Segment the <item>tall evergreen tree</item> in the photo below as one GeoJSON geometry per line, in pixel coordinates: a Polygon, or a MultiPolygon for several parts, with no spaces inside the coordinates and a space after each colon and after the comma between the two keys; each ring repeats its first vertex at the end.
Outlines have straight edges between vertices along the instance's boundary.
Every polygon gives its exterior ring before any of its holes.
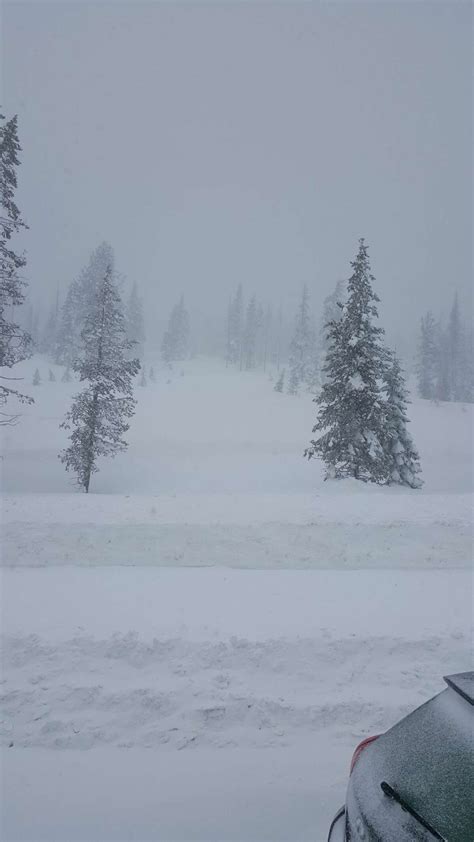
{"type": "Polygon", "coordinates": [[[299,385],[311,389],[315,386],[315,368],[316,362],[315,333],[310,310],[309,295],[307,287],[305,284],[295,320],[294,334],[290,346],[289,364],[290,382],[296,392],[299,385]]]}
{"type": "Polygon", "coordinates": [[[471,327],[466,325],[464,329],[464,339],[463,350],[464,358],[462,387],[462,401],[474,403],[474,335],[471,327]]]}
{"type": "Polygon", "coordinates": [[[126,315],[127,338],[132,344],[132,354],[142,359],[144,351],[145,333],[143,307],[142,301],[139,295],[136,282],[133,282],[127,304],[126,315]]]}
{"type": "Polygon", "coordinates": [[[168,326],[163,338],[161,351],[164,361],[169,365],[176,361],[184,360],[189,356],[190,344],[190,334],[189,317],[184,302],[184,295],[180,300],[173,308],[170,315],[168,326]]]}
{"type": "Polygon", "coordinates": [[[296,369],[291,369],[290,374],[288,385],[288,389],[287,390],[289,395],[293,395],[294,396],[298,394],[298,389],[299,383],[296,371],[296,369]]]}
{"type": "Polygon", "coordinates": [[[92,253],[88,263],[81,271],[78,277],[72,281],[68,289],[61,311],[57,332],[55,362],[62,365],[71,366],[80,359],[83,349],[82,333],[91,310],[94,310],[97,285],[100,285],[108,268],[114,273],[114,258],[113,251],[109,244],[103,242],[92,253]]]}
{"type": "Polygon", "coordinates": [[[420,367],[418,371],[419,375],[419,391],[423,388],[426,393],[432,392],[432,396],[437,401],[449,401],[451,394],[450,372],[448,346],[448,338],[442,324],[440,319],[434,327],[433,336],[429,335],[430,343],[432,340],[433,348],[433,357],[430,353],[428,357],[429,366],[425,366],[424,373],[424,379],[420,378],[422,371],[420,367]],[[434,367],[434,376],[431,374],[434,367]]]}
{"type": "Polygon", "coordinates": [[[276,382],[274,387],[274,391],[279,393],[283,393],[284,389],[285,369],[282,369],[276,382]]]}
{"type": "MultiPolygon", "coordinates": [[[[0,366],[9,368],[29,355],[31,337],[14,321],[14,310],[24,303],[26,283],[19,273],[26,264],[25,256],[14,251],[11,242],[12,235],[27,227],[15,202],[15,192],[17,188],[17,169],[20,163],[18,155],[21,150],[18,137],[17,116],[8,120],[0,113],[0,201],[1,205],[0,222],[0,366]]],[[[2,411],[10,397],[24,403],[32,403],[33,399],[21,393],[10,385],[14,379],[3,374],[0,377],[0,424],[11,424],[17,420],[18,414],[2,411]]]]}
{"type": "Polygon", "coordinates": [[[268,304],[265,312],[263,336],[263,370],[266,371],[270,355],[272,340],[273,314],[272,306],[268,304]]]}
{"type": "Polygon", "coordinates": [[[92,474],[98,470],[97,459],[103,456],[113,456],[126,449],[127,444],[123,437],[129,428],[128,419],[133,416],[135,404],[132,389],[132,379],[141,368],[138,359],[126,360],[130,344],[126,337],[126,329],[121,300],[113,278],[111,265],[105,268],[104,276],[96,281],[93,302],[86,319],[82,332],[83,352],[74,364],[74,370],[78,372],[80,380],[87,384],[82,392],[75,396],[72,407],[61,427],[72,430],[69,446],[59,455],[67,470],[76,473],[78,485],[88,493],[92,474]]]}
{"type": "Polygon", "coordinates": [[[229,364],[239,365],[241,362],[243,335],[244,311],[243,291],[242,284],[239,284],[234,298],[230,300],[228,311],[226,362],[229,364]]]}
{"type": "Polygon", "coordinates": [[[384,448],[386,456],[387,481],[416,488],[420,488],[422,484],[420,477],[421,470],[419,456],[407,428],[409,421],[407,414],[408,394],[405,385],[404,376],[398,359],[395,354],[389,353],[384,385],[383,390],[386,396],[384,431],[384,448]]]}
{"type": "Polygon", "coordinates": [[[384,402],[380,387],[386,370],[386,353],[380,341],[384,331],[373,323],[378,316],[376,303],[380,300],[371,287],[375,277],[371,274],[367,246],[360,238],[358,254],[351,264],[353,271],[348,283],[348,296],[339,321],[332,321],[328,328],[329,344],[324,370],[326,380],[318,397],[313,400],[319,405],[317,420],[312,433],[320,433],[319,437],[311,441],[305,453],[306,457],[320,456],[325,463],[327,477],[342,477],[347,476],[366,481],[381,482],[386,481],[386,462],[383,448],[384,426],[384,402]]]}
{"type": "Polygon", "coordinates": [[[464,345],[463,328],[460,315],[459,308],[458,296],[456,291],[450,314],[447,332],[447,346],[449,365],[449,375],[451,399],[454,401],[463,401],[463,386],[465,361],[464,356],[464,345]]]}
{"type": "Polygon", "coordinates": [[[417,371],[418,375],[418,390],[420,397],[427,399],[433,399],[435,395],[436,374],[439,350],[437,346],[436,337],[437,328],[432,314],[429,310],[421,320],[418,353],[417,371]]]}
{"type": "Polygon", "coordinates": [[[50,311],[44,327],[43,333],[40,345],[41,352],[49,356],[55,355],[57,340],[57,317],[56,308],[52,307],[50,311]]]}
{"type": "Polygon", "coordinates": [[[320,381],[324,381],[323,370],[326,359],[326,355],[329,348],[328,327],[331,322],[340,320],[342,313],[342,306],[345,296],[344,282],[339,279],[332,293],[325,298],[323,304],[323,311],[319,329],[319,334],[318,341],[319,347],[318,349],[320,381]]]}
{"type": "Polygon", "coordinates": [[[246,370],[254,368],[256,364],[257,340],[259,325],[259,312],[255,295],[250,300],[247,307],[243,340],[243,365],[246,370]]]}

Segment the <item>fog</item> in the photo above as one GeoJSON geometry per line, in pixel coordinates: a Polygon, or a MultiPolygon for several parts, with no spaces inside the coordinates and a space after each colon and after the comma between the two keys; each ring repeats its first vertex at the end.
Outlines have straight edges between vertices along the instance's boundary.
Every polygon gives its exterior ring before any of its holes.
{"type": "Polygon", "coordinates": [[[229,294],[237,284],[291,313],[306,282],[316,307],[339,278],[346,278],[360,235],[368,240],[384,324],[399,343],[411,336],[421,313],[429,307],[438,315],[448,310],[456,287],[466,308],[470,303],[471,265],[471,6],[467,3],[139,3],[22,2],[3,5],[3,111],[18,114],[22,154],[18,203],[30,227],[23,239],[28,256],[27,272],[32,300],[48,309],[58,283],[63,294],[97,243],[105,239],[114,246],[118,269],[138,284],[147,304],[149,340],[153,341],[178,294],[184,292],[191,314],[224,319],[229,294]]]}

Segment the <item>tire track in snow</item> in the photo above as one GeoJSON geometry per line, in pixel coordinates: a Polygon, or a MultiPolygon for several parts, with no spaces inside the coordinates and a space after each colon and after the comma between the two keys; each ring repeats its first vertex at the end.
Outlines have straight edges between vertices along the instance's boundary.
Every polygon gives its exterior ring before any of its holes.
{"type": "Polygon", "coordinates": [[[33,635],[4,638],[3,673],[0,696],[0,738],[5,747],[88,748],[104,745],[182,750],[202,745],[219,748],[226,747],[287,745],[298,739],[317,739],[317,734],[332,728],[335,738],[350,731],[354,738],[385,729],[422,700],[442,688],[441,676],[469,664],[469,641],[458,634],[445,638],[432,637],[411,641],[388,637],[336,638],[323,632],[319,638],[277,639],[256,642],[241,638],[217,641],[190,641],[179,638],[144,640],[132,632],[103,639],[80,635],[57,644],[33,635]]]}

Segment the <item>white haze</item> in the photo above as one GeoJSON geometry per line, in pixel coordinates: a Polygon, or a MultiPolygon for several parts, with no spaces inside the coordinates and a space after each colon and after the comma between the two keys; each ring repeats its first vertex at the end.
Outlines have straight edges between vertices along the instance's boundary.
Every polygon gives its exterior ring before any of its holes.
{"type": "Polygon", "coordinates": [[[170,306],[183,291],[193,319],[224,320],[229,293],[238,283],[292,315],[303,283],[308,283],[316,309],[338,279],[346,277],[360,235],[369,243],[383,321],[393,342],[410,345],[419,315],[430,306],[437,316],[447,311],[457,287],[464,307],[471,305],[471,225],[471,5],[467,3],[148,3],[8,2],[3,5],[3,109],[7,115],[17,112],[23,149],[18,201],[31,228],[24,237],[32,299],[46,314],[58,283],[63,293],[97,243],[106,238],[115,249],[119,270],[139,285],[147,303],[148,339],[157,346],[170,306]]]}

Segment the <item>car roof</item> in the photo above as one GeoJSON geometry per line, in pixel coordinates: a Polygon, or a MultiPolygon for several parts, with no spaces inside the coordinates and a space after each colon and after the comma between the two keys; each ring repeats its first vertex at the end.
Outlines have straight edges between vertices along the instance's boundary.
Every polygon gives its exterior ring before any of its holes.
{"type": "Polygon", "coordinates": [[[474,704],[474,671],[473,671],[450,675],[444,677],[445,682],[454,690],[473,706],[474,704]]]}

